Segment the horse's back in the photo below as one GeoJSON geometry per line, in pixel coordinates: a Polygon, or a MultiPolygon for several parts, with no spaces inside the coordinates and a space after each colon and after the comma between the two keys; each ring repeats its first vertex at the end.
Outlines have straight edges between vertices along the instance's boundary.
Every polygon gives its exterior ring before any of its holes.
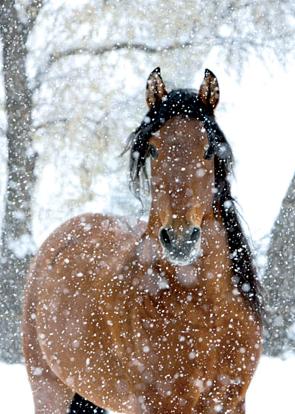
{"type": "Polygon", "coordinates": [[[107,249],[108,255],[113,252],[115,247],[117,247],[116,256],[120,255],[121,249],[124,245],[132,243],[137,238],[139,238],[144,228],[144,224],[142,222],[133,227],[129,225],[128,220],[123,217],[116,217],[98,214],[87,213],[73,218],[67,221],[55,230],[42,245],[40,251],[39,255],[49,254],[50,256],[54,256],[58,255],[60,251],[70,245],[80,250],[86,248],[85,244],[89,243],[93,246],[99,247],[101,252],[107,249]]]}
{"type": "Polygon", "coordinates": [[[101,268],[108,268],[110,272],[115,271],[113,267],[115,261],[115,268],[119,267],[130,248],[140,236],[144,229],[144,224],[141,222],[132,228],[124,217],[115,217],[97,214],[85,214],[73,218],[64,223],[53,232],[42,245],[33,263],[29,277],[34,273],[34,278],[40,279],[44,277],[44,271],[48,278],[49,272],[54,278],[55,272],[53,270],[62,258],[65,268],[71,268],[71,262],[81,259],[82,263],[87,257],[92,265],[97,265],[101,268]]]}

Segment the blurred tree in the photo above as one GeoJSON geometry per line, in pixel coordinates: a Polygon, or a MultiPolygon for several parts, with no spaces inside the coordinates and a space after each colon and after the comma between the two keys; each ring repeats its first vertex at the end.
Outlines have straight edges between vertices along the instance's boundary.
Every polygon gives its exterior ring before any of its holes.
{"type": "Polygon", "coordinates": [[[265,292],[265,303],[266,307],[265,318],[265,343],[264,347],[267,354],[273,356],[282,356],[288,352],[295,352],[295,174],[286,195],[282,203],[281,210],[272,230],[269,248],[267,253],[268,261],[263,280],[265,292]]]}
{"type": "Polygon", "coordinates": [[[22,290],[24,278],[32,252],[31,202],[34,183],[35,154],[32,145],[32,93],[29,86],[26,71],[27,48],[26,43],[42,5],[42,0],[33,0],[26,10],[26,21],[21,21],[14,0],[1,0],[0,5],[0,33],[2,42],[3,58],[3,71],[5,91],[5,109],[7,121],[7,128],[6,132],[8,153],[7,158],[7,179],[5,197],[5,210],[2,224],[1,239],[1,251],[0,272],[1,276],[0,295],[0,333],[0,358],[12,362],[19,361],[20,353],[19,340],[15,337],[19,335],[19,325],[21,310],[21,301],[20,294],[22,290]]]}
{"type": "Polygon", "coordinates": [[[243,0],[231,0],[204,2],[200,0],[173,0],[168,3],[151,0],[143,2],[132,0],[85,0],[80,2],[28,0],[0,0],[0,30],[3,54],[3,72],[5,88],[5,110],[7,122],[7,189],[5,197],[5,210],[2,227],[0,358],[13,362],[20,359],[18,332],[22,286],[29,259],[34,249],[32,234],[32,220],[39,233],[34,235],[40,241],[40,233],[46,232],[70,215],[99,204],[106,193],[102,191],[103,184],[112,187],[112,197],[98,208],[130,214],[130,200],[122,188],[122,160],[113,156],[121,152],[128,132],[133,129],[145,110],[142,90],[148,73],[156,66],[161,65],[172,86],[192,86],[195,74],[208,54],[213,51],[229,66],[239,71],[252,51],[262,57],[267,48],[282,60],[293,47],[295,6],[292,0],[251,2],[243,0]],[[38,203],[32,203],[33,190],[36,177],[36,191],[38,203]]]}
{"type": "MultiPolygon", "coordinates": [[[[147,76],[153,67],[160,65],[170,87],[184,87],[193,86],[196,72],[200,69],[205,58],[212,52],[229,68],[240,71],[250,54],[256,54],[263,59],[266,49],[276,55],[282,63],[293,47],[294,28],[292,24],[295,14],[294,3],[289,0],[282,2],[271,1],[249,2],[238,0],[206,3],[196,0],[170,0],[168,9],[166,3],[150,0],[140,3],[134,0],[110,0],[106,1],[89,0],[61,7],[44,9],[42,24],[47,36],[41,36],[38,29],[32,39],[32,65],[34,69],[35,111],[39,141],[47,144],[39,158],[39,166],[52,161],[55,165],[57,184],[54,190],[54,198],[58,204],[44,203],[37,214],[39,224],[46,226],[46,217],[58,217],[54,211],[73,211],[72,207],[81,205],[80,193],[76,182],[80,182],[79,171],[83,175],[86,168],[93,173],[89,184],[90,194],[98,193],[98,184],[102,174],[118,178],[109,180],[111,199],[106,203],[116,207],[116,212],[126,212],[127,186],[122,184],[124,175],[115,173],[123,168],[122,160],[107,155],[120,153],[127,135],[140,119],[145,110],[145,104],[142,92],[147,76]],[[52,139],[53,134],[64,139],[52,139]],[[77,181],[69,178],[75,176],[77,181]],[[88,156],[84,156],[86,149],[88,156]],[[57,179],[63,177],[62,182],[57,179]]],[[[94,198],[98,204],[102,201],[94,198]]]]}

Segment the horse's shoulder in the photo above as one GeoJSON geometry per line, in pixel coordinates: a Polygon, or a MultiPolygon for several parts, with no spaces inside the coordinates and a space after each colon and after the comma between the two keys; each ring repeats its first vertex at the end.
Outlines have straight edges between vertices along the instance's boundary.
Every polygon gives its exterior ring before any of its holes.
{"type": "Polygon", "coordinates": [[[44,260],[49,263],[64,250],[70,247],[77,251],[86,251],[88,246],[100,245],[102,249],[107,250],[110,246],[113,247],[118,244],[118,249],[122,244],[126,245],[133,244],[138,239],[145,230],[146,224],[141,221],[131,225],[128,218],[94,213],[87,213],[72,218],[65,222],[54,231],[49,236],[42,245],[38,253],[35,261],[44,263],[44,260]]]}
{"type": "Polygon", "coordinates": [[[143,221],[131,222],[127,217],[121,216],[117,216],[95,213],[87,213],[75,217],[69,220],[60,227],[60,232],[68,238],[71,237],[75,238],[79,237],[86,238],[103,238],[104,240],[109,237],[111,238],[130,239],[138,239],[145,229],[146,225],[143,221]]]}

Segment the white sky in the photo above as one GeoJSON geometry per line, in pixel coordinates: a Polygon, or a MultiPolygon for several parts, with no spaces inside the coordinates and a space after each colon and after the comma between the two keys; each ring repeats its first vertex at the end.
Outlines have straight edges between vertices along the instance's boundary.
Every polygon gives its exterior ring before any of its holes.
{"type": "MultiPolygon", "coordinates": [[[[234,193],[240,205],[244,217],[249,227],[253,239],[257,240],[269,233],[278,214],[281,203],[295,171],[295,137],[294,128],[295,108],[294,104],[295,90],[294,84],[295,60],[286,64],[285,68],[274,60],[268,59],[266,65],[253,57],[246,66],[239,81],[226,73],[216,62],[216,58],[210,56],[203,66],[212,70],[218,78],[220,87],[220,105],[216,112],[216,117],[228,140],[232,146],[236,162],[235,174],[236,178],[233,184],[234,193]]],[[[202,78],[202,73],[196,77],[198,83],[202,78]]]]}

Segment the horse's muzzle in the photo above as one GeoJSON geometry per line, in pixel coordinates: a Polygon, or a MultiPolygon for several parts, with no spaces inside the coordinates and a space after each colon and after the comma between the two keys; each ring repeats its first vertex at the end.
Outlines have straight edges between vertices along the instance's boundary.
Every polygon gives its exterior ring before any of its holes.
{"type": "Polygon", "coordinates": [[[171,227],[164,227],[160,229],[159,236],[160,242],[163,248],[163,252],[165,257],[173,264],[180,265],[186,265],[192,263],[200,255],[201,235],[201,229],[198,227],[191,227],[185,230],[180,233],[176,233],[171,227]]]}

